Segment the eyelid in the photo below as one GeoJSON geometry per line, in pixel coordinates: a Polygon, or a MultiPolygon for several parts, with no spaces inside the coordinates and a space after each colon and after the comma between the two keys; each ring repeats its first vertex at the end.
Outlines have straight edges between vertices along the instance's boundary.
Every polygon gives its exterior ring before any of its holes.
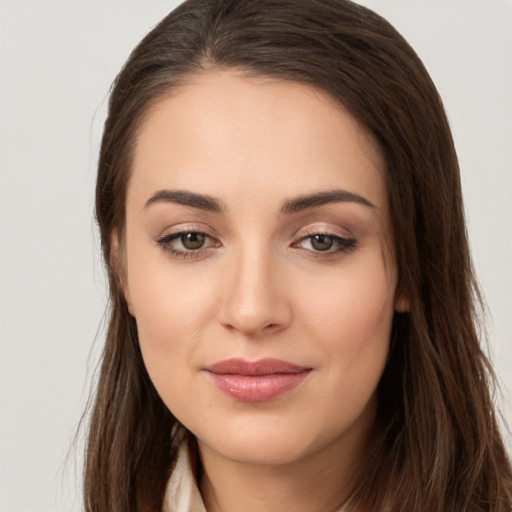
{"type": "Polygon", "coordinates": [[[215,239],[219,239],[219,236],[214,230],[207,226],[193,223],[181,223],[173,226],[169,226],[162,230],[159,234],[155,236],[155,242],[169,236],[182,234],[187,233],[195,232],[204,234],[210,237],[215,239]]]}
{"type": "Polygon", "coordinates": [[[303,239],[311,236],[320,234],[333,236],[345,239],[353,239],[354,237],[348,229],[342,228],[338,226],[327,225],[323,224],[312,225],[308,225],[307,227],[299,229],[294,233],[293,238],[298,239],[303,239]]]}

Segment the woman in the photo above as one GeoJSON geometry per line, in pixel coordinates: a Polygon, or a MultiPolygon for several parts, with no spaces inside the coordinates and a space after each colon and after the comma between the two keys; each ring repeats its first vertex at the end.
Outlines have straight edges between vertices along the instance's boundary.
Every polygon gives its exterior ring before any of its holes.
{"type": "Polygon", "coordinates": [[[99,161],[96,210],[111,290],[111,316],[91,423],[85,471],[86,511],[166,510],[179,512],[244,510],[395,511],[511,510],[512,472],[497,426],[490,393],[493,373],[480,347],[475,325],[479,303],[466,240],[457,160],[442,103],[419,58],[395,30],[373,12],[344,0],[188,0],[161,22],[134,51],[113,86],[99,161]]]}

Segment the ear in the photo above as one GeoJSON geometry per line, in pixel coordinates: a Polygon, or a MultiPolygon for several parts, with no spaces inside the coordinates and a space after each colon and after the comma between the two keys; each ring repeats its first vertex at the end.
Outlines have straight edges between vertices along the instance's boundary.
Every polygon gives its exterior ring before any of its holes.
{"type": "Polygon", "coordinates": [[[397,313],[405,313],[410,311],[410,296],[402,280],[399,277],[395,293],[395,301],[394,308],[397,313]]]}
{"type": "Polygon", "coordinates": [[[131,299],[126,272],[126,261],[124,243],[121,241],[117,231],[114,231],[111,238],[111,248],[110,253],[111,265],[113,272],[114,272],[128,307],[129,312],[133,316],[131,299]]]}
{"type": "Polygon", "coordinates": [[[408,294],[402,289],[397,294],[397,296],[395,300],[395,311],[399,313],[405,313],[410,311],[410,302],[408,294]]]}

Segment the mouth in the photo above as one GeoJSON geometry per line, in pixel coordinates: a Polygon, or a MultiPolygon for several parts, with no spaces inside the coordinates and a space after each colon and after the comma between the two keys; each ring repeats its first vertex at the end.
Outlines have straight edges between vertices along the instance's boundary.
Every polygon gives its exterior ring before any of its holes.
{"type": "Polygon", "coordinates": [[[274,399],[301,384],[311,372],[312,368],[304,367],[285,361],[269,358],[251,362],[246,360],[233,358],[218,362],[204,369],[210,380],[219,390],[238,401],[249,402],[265,402],[274,399]]]}

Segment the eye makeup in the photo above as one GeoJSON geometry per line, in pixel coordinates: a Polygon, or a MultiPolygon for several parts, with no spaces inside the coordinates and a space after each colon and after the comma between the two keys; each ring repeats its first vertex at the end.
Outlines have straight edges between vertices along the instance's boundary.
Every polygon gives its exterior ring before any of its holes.
{"type": "MultiPolygon", "coordinates": [[[[207,255],[207,253],[221,247],[222,243],[214,237],[201,230],[186,227],[160,237],[156,241],[157,246],[167,252],[172,256],[181,259],[192,258],[196,258],[207,255]]],[[[327,258],[335,256],[341,253],[351,251],[356,248],[357,242],[355,238],[344,237],[331,231],[327,230],[311,229],[308,233],[304,235],[298,240],[292,243],[289,247],[303,251],[308,257],[315,258],[327,258]]]]}

